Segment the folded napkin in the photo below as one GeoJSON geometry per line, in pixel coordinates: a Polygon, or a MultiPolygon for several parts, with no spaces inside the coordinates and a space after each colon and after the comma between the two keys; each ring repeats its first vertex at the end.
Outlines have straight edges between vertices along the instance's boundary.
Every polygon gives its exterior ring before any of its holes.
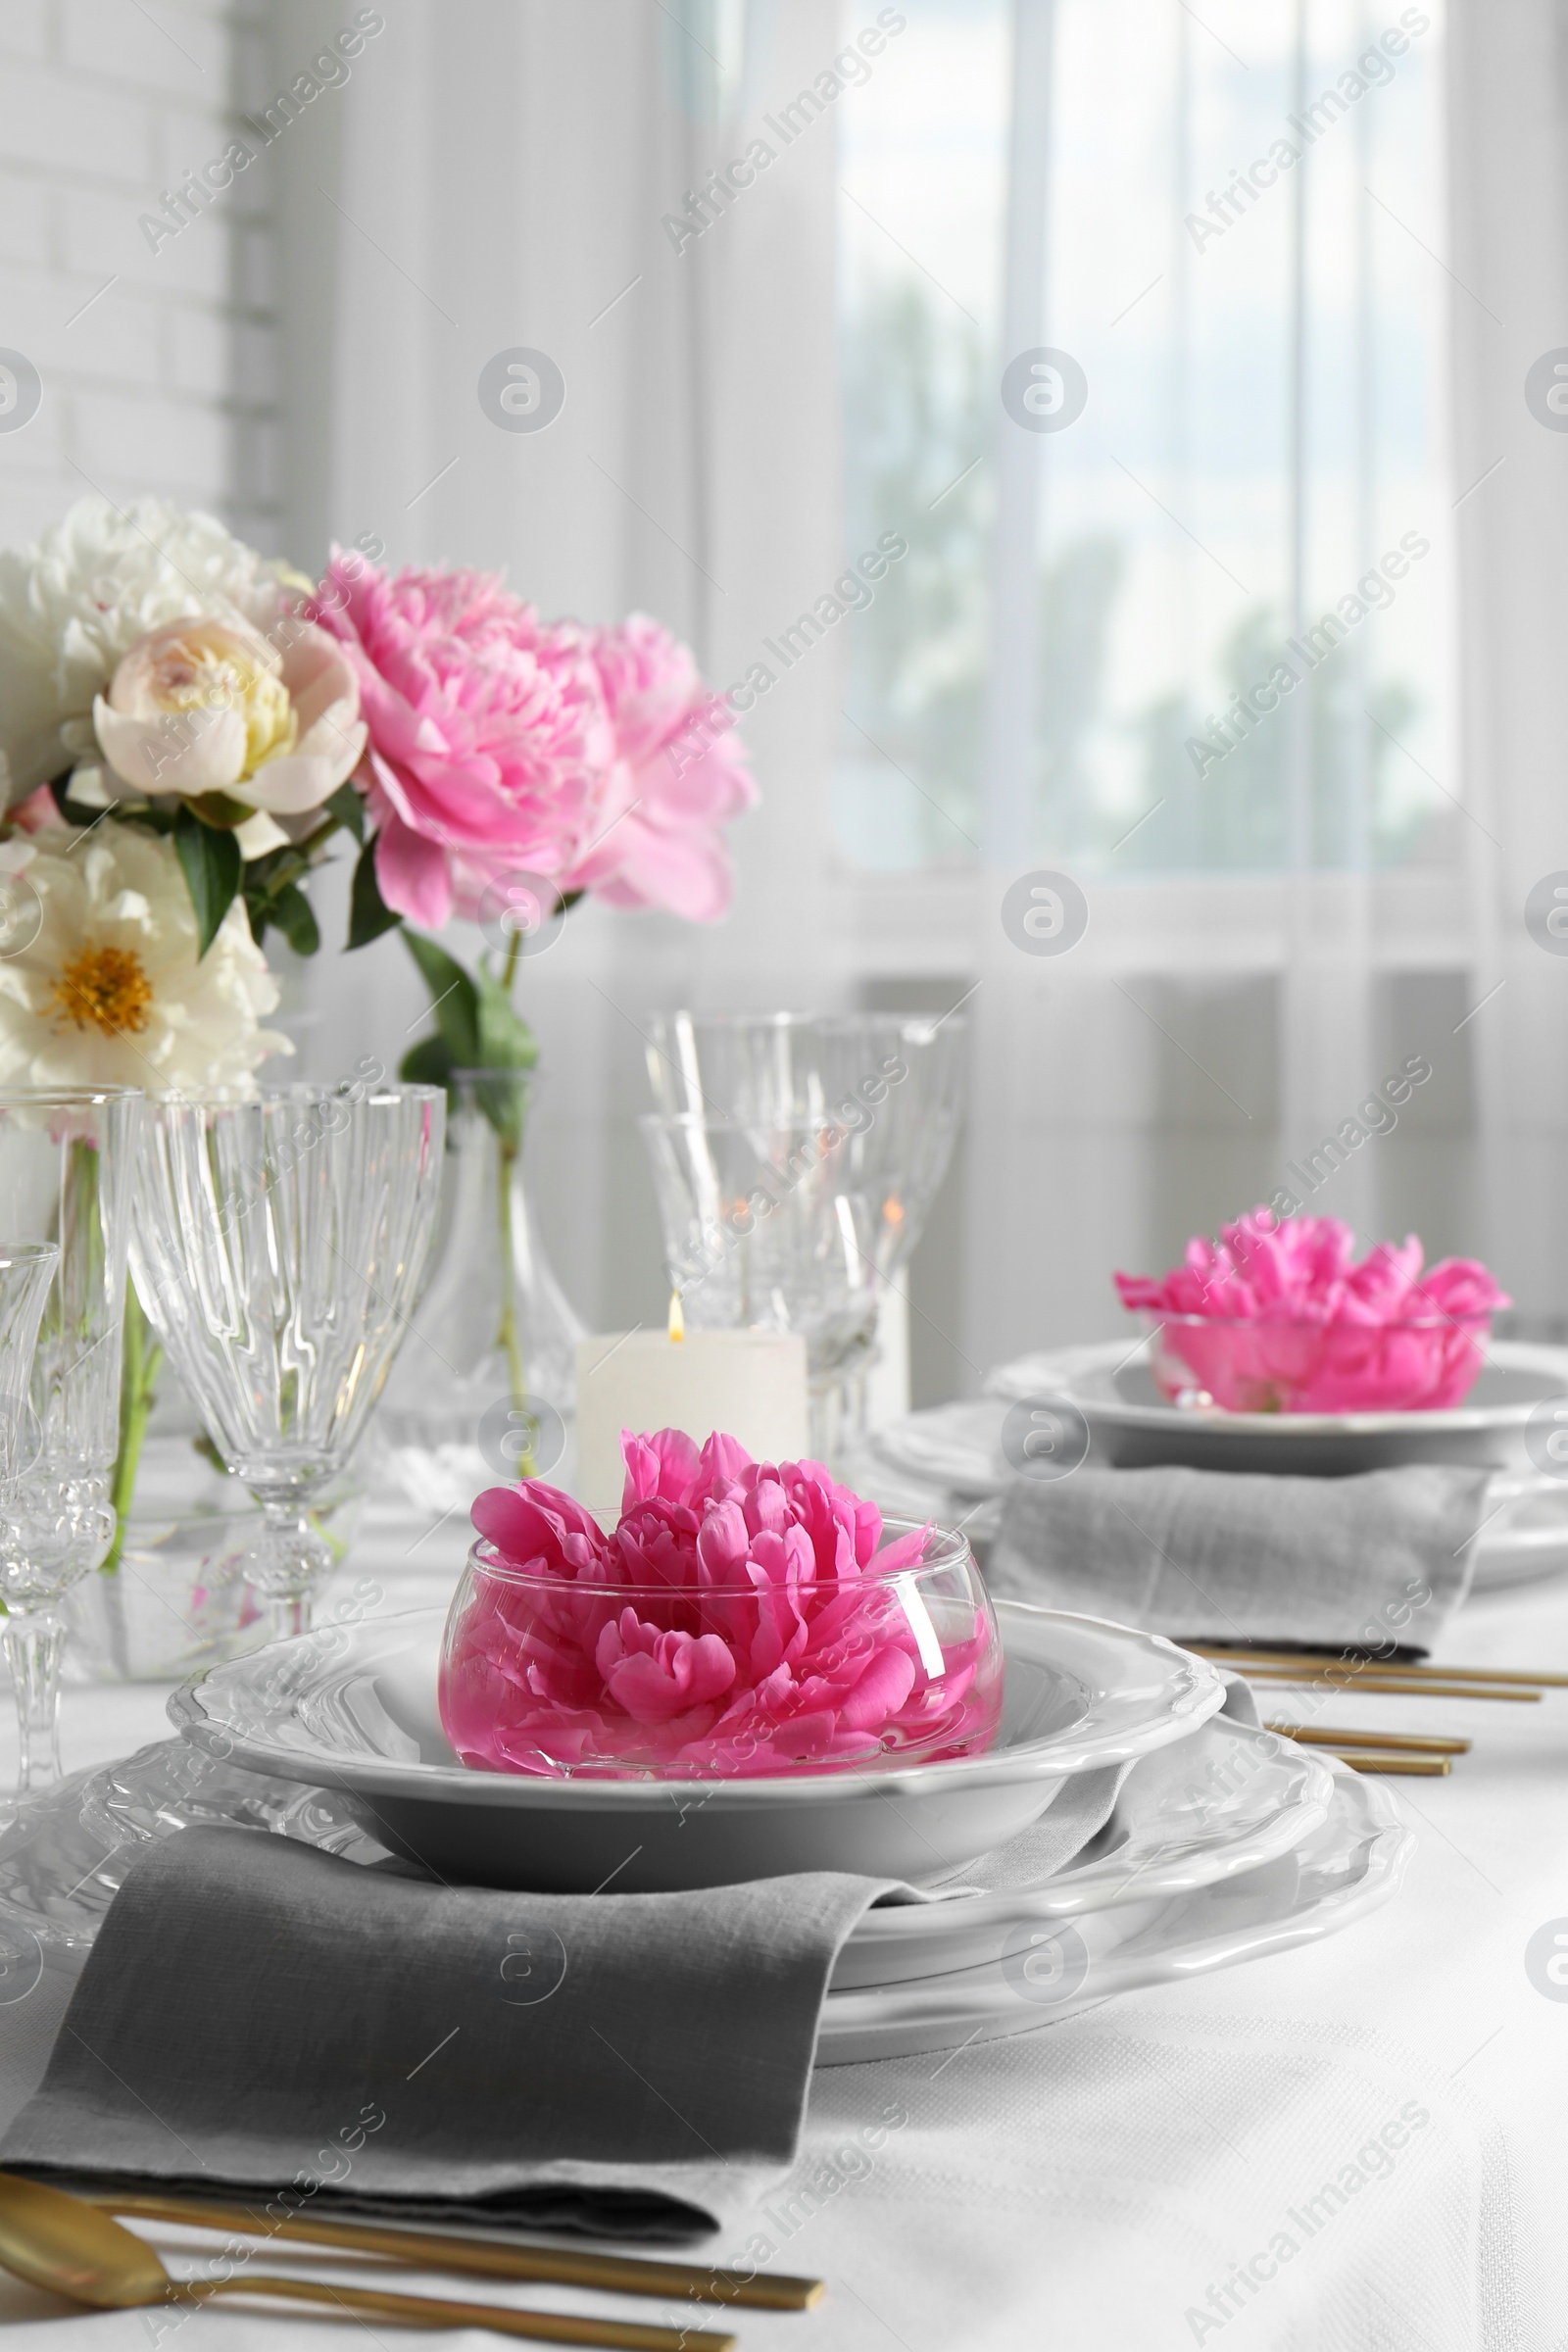
{"type": "Polygon", "coordinates": [[[308,2196],[427,2217],[509,2220],[654,2237],[691,2233],[791,2162],[798,2138],[822,1996],[837,1949],[882,1884],[827,1873],[673,1894],[545,1896],[433,1884],[258,1832],[196,1827],[144,1850],[128,1870],[73,1995],[40,2087],[0,2143],[0,2164],[151,2178],[189,2190],[304,2188],[308,2196]]]}
{"type": "Polygon", "coordinates": [[[270,2197],[402,2216],[676,2239],[718,2227],[785,2174],[796,2156],[823,1997],[838,1950],[870,1902],[937,1900],[1064,1867],[1110,1818],[1122,1771],[1078,1776],[1032,1829],[943,1891],[826,1872],[672,1894],[559,1896],[443,1886],[400,1864],[362,1866],[261,1831],[194,1827],[145,1849],[127,1871],[71,2000],[40,2086],[0,2143],[0,2164],[99,2183],[128,2177],[189,2191],[270,2197]]]}
{"type": "Polygon", "coordinates": [[[1182,1639],[1282,1641],[1335,1645],[1430,1647],[1467,1590],[1490,1473],[1483,1469],[1404,1466],[1341,1478],[1267,1476],[1182,1468],[1105,1469],[1085,1467],[1054,1482],[1016,1481],[1009,1489],[984,1574],[993,1593],[1120,1620],[1182,1639]]]}

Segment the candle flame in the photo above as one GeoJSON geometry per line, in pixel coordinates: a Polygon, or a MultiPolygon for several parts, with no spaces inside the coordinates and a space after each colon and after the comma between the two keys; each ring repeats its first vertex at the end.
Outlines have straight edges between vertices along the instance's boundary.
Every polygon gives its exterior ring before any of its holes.
{"type": "Polygon", "coordinates": [[[676,1289],[671,1295],[668,1316],[667,1328],[668,1338],[671,1343],[683,1342],[685,1335],[685,1328],[680,1294],[676,1289]]]}

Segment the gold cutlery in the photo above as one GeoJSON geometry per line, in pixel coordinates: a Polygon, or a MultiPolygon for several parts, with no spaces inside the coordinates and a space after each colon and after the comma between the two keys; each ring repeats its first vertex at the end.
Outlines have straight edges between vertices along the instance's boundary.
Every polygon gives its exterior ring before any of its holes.
{"type": "Polygon", "coordinates": [[[172,2277],[153,2248],[96,2205],[14,2174],[0,2173],[0,2264],[22,2278],[78,2304],[109,2310],[202,2302],[223,2295],[264,2296],[389,2318],[428,2329],[474,2328],[555,2343],[615,2348],[629,2352],[734,2352],[738,2339],[732,2334],[512,2309],[502,2306],[407,2295],[272,2275],[242,2273],[218,2281],[181,2281],[172,2277]]]}
{"type": "Polygon", "coordinates": [[[612,2292],[692,2298],[761,2309],[807,2310],[824,2295],[823,2281],[781,2274],[755,2274],[550,2246],[527,2245],[295,2214],[279,2221],[243,2204],[118,2190],[88,2192],[88,2201],[107,2212],[262,2237],[275,2235],[380,2256],[430,2270],[597,2288],[612,2292]]]}
{"type": "Polygon", "coordinates": [[[1514,1702],[1539,1702],[1543,1694],[1539,1689],[1498,1688],[1460,1682],[1417,1681],[1412,1678],[1328,1669],[1308,1663],[1298,1669],[1249,1665],[1245,1671],[1248,1680],[1257,1685],[1330,1688],[1342,1691],[1514,1702]]]}
{"type": "Polygon", "coordinates": [[[1452,1760],[1446,1755],[1440,1758],[1394,1754],[1384,1751],[1369,1752],[1353,1749],[1337,1749],[1332,1752],[1358,1773],[1364,1775],[1430,1777],[1448,1777],[1452,1760]]]}
{"type": "Polygon", "coordinates": [[[1304,1745],[1423,1753],[1451,1756],[1469,1752],[1473,1743],[1467,1739],[1455,1737],[1362,1732],[1319,1726],[1303,1726],[1280,1722],[1268,1722],[1262,1728],[1304,1745]]]}
{"type": "Polygon", "coordinates": [[[1544,1688],[1568,1688],[1568,1674],[1477,1668],[1454,1665],[1436,1665],[1423,1660],[1384,1660],[1328,1650],[1281,1650],[1213,1643],[1197,1642],[1181,1644],[1207,1658],[1241,1669],[1250,1666],[1330,1669],[1358,1676],[1367,1672],[1421,1683],[1441,1682],[1522,1687],[1533,1691],[1544,1688]]]}

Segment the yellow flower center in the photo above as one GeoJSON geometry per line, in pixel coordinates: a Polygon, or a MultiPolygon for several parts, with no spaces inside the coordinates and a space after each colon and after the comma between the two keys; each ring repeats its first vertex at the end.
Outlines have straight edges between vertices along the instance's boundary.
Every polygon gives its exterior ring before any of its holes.
{"type": "Polygon", "coordinates": [[[157,706],[172,712],[220,708],[237,710],[244,718],[247,736],[246,775],[269,760],[293,750],[298,737],[298,723],[287,688],[275,671],[246,658],[245,651],[231,641],[215,644],[216,629],[203,636],[192,634],[167,646],[154,666],[149,686],[157,706]]]}
{"type": "Polygon", "coordinates": [[[65,966],[52,991],[52,1001],[60,1007],[59,1027],[68,1019],[80,1031],[94,1025],[104,1036],[137,1035],[146,1029],[154,992],[136,953],[113,947],[86,948],[65,966]]]}

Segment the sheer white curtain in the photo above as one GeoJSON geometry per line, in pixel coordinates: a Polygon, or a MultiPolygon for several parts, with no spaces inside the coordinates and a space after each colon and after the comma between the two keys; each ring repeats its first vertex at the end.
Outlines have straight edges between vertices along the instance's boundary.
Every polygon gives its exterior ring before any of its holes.
{"type": "MultiPolygon", "coordinates": [[[[342,96],[340,143],[297,222],[288,257],[291,304],[315,318],[305,356],[316,393],[295,420],[297,475],[316,486],[301,556],[373,531],[395,564],[443,561],[498,568],[544,612],[603,621],[645,609],[691,641],[715,686],[740,680],[769,635],[826,588],[840,567],[832,136],[782,146],[701,236],[673,237],[663,222],[755,136],[755,112],[808,84],[840,44],[833,0],[792,0],[788,8],[543,0],[385,0],[386,26],[342,96]],[[492,354],[518,345],[547,352],[565,377],[565,407],[543,432],[503,432],[480,410],[476,380],[492,354]]],[[[546,1239],[568,1291],[592,1323],[632,1319],[662,1301],[657,1223],[634,1117],[648,1102],[639,1022],[651,1004],[803,1002],[814,993],[837,657],[831,647],[761,700],[746,724],[763,802],[737,831],[737,903],[714,930],[580,906],[549,956],[527,966],[520,999],[542,1041],[544,1077],[530,1148],[546,1239]]],[[[423,993],[399,944],[386,940],[352,957],[325,952],[303,981],[312,1006],[301,1039],[323,1070],[368,1046],[393,1066],[418,1026],[423,993]]]]}
{"type": "Polygon", "coordinates": [[[1527,374],[1546,354],[1568,359],[1568,24],[1554,0],[1523,0],[1499,12],[1473,0],[1454,0],[1449,119],[1452,164],[1456,480],[1484,485],[1461,505],[1464,766],[1470,805],[1486,829],[1472,850],[1476,999],[1492,998],[1475,1020],[1488,1247],[1526,1312],[1560,1319],[1568,1310],[1568,1231],[1563,1209],[1568,1090],[1568,956],[1544,952],[1525,926],[1526,901],[1543,878],[1568,869],[1568,821],[1561,686],[1568,603],[1568,435],[1546,426],[1525,399],[1527,374]]]}
{"type": "MultiPolygon", "coordinates": [[[[713,933],[583,907],[527,987],[549,1068],[534,1146],[546,1235],[570,1292],[599,1324],[657,1311],[660,1250],[635,1120],[645,1006],[969,1000],[974,1113],[950,1194],[911,1280],[917,1372],[926,1396],[971,1387],[1001,1353],[1117,1330],[1109,1268],[1163,1263],[1187,1236],[1272,1195],[1409,1059],[1430,1065],[1387,1131],[1353,1144],[1306,1204],[1490,1258],[1536,1311],[1568,1307],[1568,1250],[1556,1236],[1567,966],[1524,934],[1526,891],[1568,859],[1554,706],[1568,445],[1525,408],[1525,369],[1568,332],[1562,264],[1563,63],[1553,0],[1374,12],[1370,0],[1167,9],[1161,0],[906,0],[903,30],[786,144],[779,120],[869,19],[823,0],[384,0],[387,23],[284,204],[293,550],[374,530],[396,560],[495,564],[546,610],[603,618],[641,605],[691,636],[715,683],[732,683],[884,526],[912,546],[876,597],[779,677],[745,722],[765,800],[738,832],[736,911],[713,933]],[[1410,530],[1430,546],[1392,605],[1352,626],[1310,711],[1305,693],[1200,781],[1182,746],[1410,530]],[[1411,14],[1428,21],[1301,159],[1214,243],[1185,225],[1306,105],[1411,14]],[[1093,393],[1081,427],[1055,437],[1019,434],[997,398],[1005,360],[1040,342],[1079,353],[1093,393]],[[1059,960],[1021,956],[1000,922],[1007,883],[1035,865],[1073,871],[1092,904],[1087,937],[1059,960]],[[549,351],[566,377],[566,407],[545,433],[502,434],[478,408],[480,367],[514,344],[549,351]],[[774,160],[678,253],[662,219],[760,135],[774,160]],[[911,162],[898,144],[923,107],[947,144],[911,162]]],[[[422,996],[395,942],[312,971],[303,1043],[319,1068],[368,1045],[395,1060],[422,996]]],[[[318,0],[286,0],[271,37],[308,53],[318,0]]]]}
{"type": "Polygon", "coordinates": [[[1402,30],[1343,0],[1194,12],[1012,0],[1010,197],[992,382],[1018,352],[1063,347],[1086,368],[1090,402],[1081,422],[1056,436],[1023,432],[992,398],[991,638],[977,827],[989,857],[967,891],[975,973],[976,1076],[962,1356],[967,1377],[1002,1350],[1119,1329],[1109,1269],[1166,1262],[1188,1237],[1275,1195],[1373,1232],[1418,1226],[1436,1250],[1479,1249],[1468,1005],[1476,957],[1473,826],[1461,813],[1452,701],[1453,454],[1447,427],[1441,9],[1406,11],[1402,30]],[[1091,908],[1086,938],[1059,960],[1022,956],[999,921],[1002,893],[1021,868],[1061,868],[1081,882],[1091,908]],[[1226,744],[1216,720],[1327,612],[1342,640],[1324,662],[1194,775],[1192,739],[1226,744]],[[1396,1106],[1361,1107],[1410,1059],[1429,1071],[1396,1106]]]}
{"type": "MultiPolygon", "coordinates": [[[[1525,920],[1530,892],[1568,867],[1559,681],[1568,585],[1568,442],[1526,398],[1529,372],[1568,354],[1568,24],[1552,0],[1496,10],[1453,0],[1396,17],[1441,72],[1443,105],[1424,168],[1407,130],[1380,152],[1371,135],[1379,84],[1295,169],[1281,258],[1289,330],[1281,510],[1273,521],[1294,636],[1410,525],[1430,543],[1419,639],[1396,640],[1415,708],[1400,718],[1378,705],[1377,615],[1334,655],[1350,667],[1347,727],[1326,765],[1305,740],[1306,696],[1291,704],[1279,870],[1228,881],[1210,870],[1119,885],[1061,830],[1036,834],[1028,861],[1083,870],[1094,916],[1082,947],[1027,970],[993,929],[975,1007],[979,1037],[966,1353],[1115,1329],[1106,1267],[1163,1262],[1184,1237],[1280,1187],[1368,1232],[1422,1231],[1432,1249],[1485,1254],[1516,1297],[1524,1325],[1568,1311],[1568,1250],[1562,1211],[1568,956],[1545,951],[1525,920]],[[1431,1067],[1399,1108],[1399,1128],[1357,1143],[1346,1120],[1411,1056],[1431,1067]],[[1308,1196],[1298,1175],[1322,1138],[1346,1138],[1345,1164],[1308,1196]],[[1430,322],[1426,355],[1382,333],[1390,314],[1420,302],[1430,322]],[[1407,429],[1414,405],[1426,409],[1419,466],[1407,429]],[[1396,801],[1425,820],[1397,844],[1396,801]]],[[[1335,43],[1353,61],[1386,27],[1370,11],[1302,0],[1282,10],[1204,13],[1203,31],[1237,39],[1255,65],[1271,24],[1294,44],[1294,101],[1334,86],[1335,43]]],[[[1018,64],[1053,93],[1059,148],[1063,32],[1073,0],[1017,0],[1018,64]]],[[[1017,825],[1020,687],[993,678],[991,807],[1017,825]]],[[[1229,559],[1204,522],[1204,484],[1175,436],[1169,469],[1147,478],[1175,523],[1229,559]]],[[[1037,549],[1015,486],[1011,510],[1000,510],[994,570],[1015,600],[1032,593],[1037,549]]],[[[1010,324],[1015,342],[1070,343],[1077,322],[1045,262],[1043,294],[1010,324]]],[[[1045,500],[1070,498],[1071,438],[1010,450],[1015,478],[1033,460],[1045,500]]],[[[1039,228],[1014,207],[1012,270],[1041,270],[1039,228]]],[[[1172,104],[1190,103],[1197,33],[1186,24],[1172,104]]],[[[1271,304],[1261,291],[1249,346],[1266,348],[1271,304]]],[[[994,637],[997,661],[1023,631],[1014,612],[994,637]]]]}

